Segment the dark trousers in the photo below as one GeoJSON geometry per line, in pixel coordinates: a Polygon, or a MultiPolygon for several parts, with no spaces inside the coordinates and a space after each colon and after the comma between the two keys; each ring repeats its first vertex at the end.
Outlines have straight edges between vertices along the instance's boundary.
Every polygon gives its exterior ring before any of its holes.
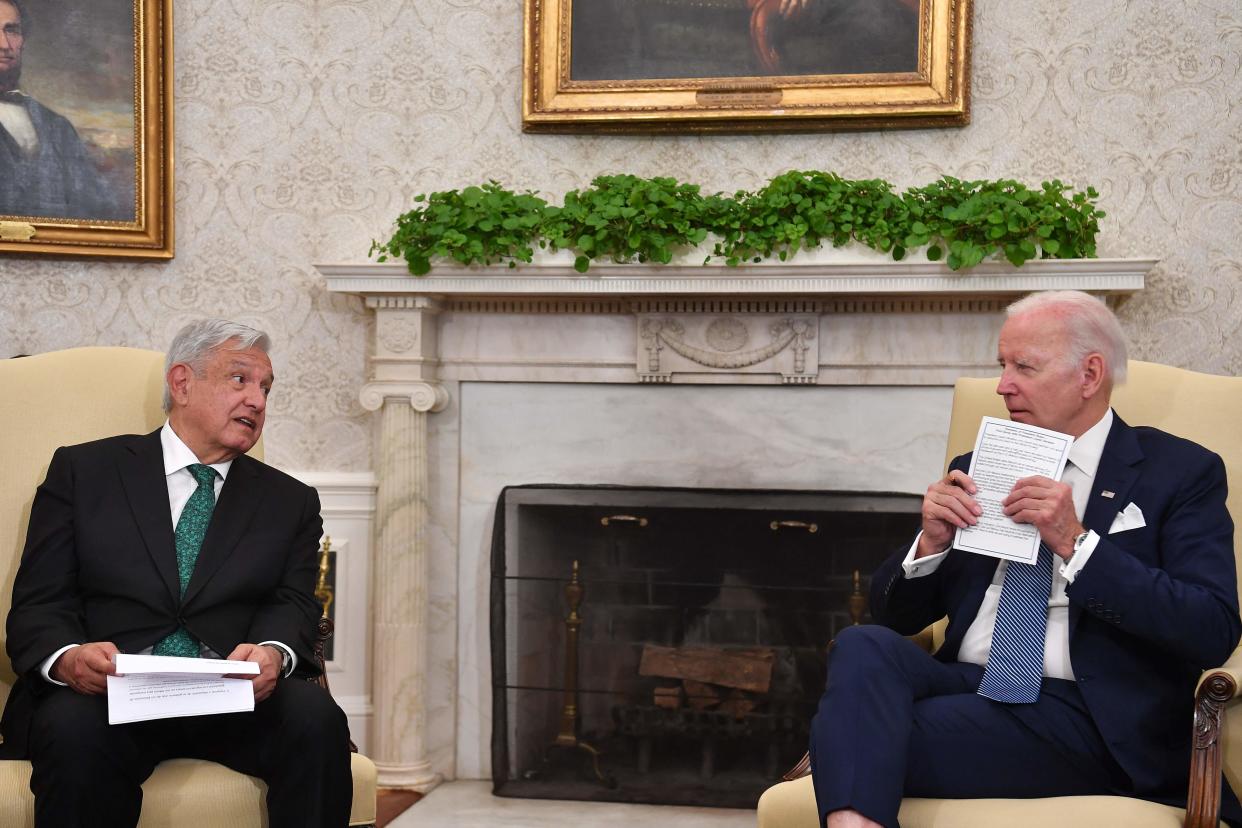
{"type": "Polygon", "coordinates": [[[36,706],[30,734],[31,787],[36,799],[36,825],[40,828],[131,827],[138,822],[142,799],[141,785],[163,759],[182,757],[206,759],[262,779],[268,784],[267,802],[270,828],[301,827],[342,828],[347,825],[353,793],[346,717],[322,687],[297,679],[280,680],[271,697],[257,704],[254,712],[168,719],[109,726],[106,696],[86,696],[59,686],[36,706]]]}
{"type": "Polygon", "coordinates": [[[850,808],[889,828],[895,828],[902,796],[945,798],[1019,798],[1124,792],[1129,783],[1093,723],[1074,682],[1045,678],[1039,700],[1032,704],[1003,704],[976,695],[983,668],[973,664],[941,663],[898,633],[879,625],[847,628],[838,636],[829,658],[827,686],[812,724],[810,751],[814,786],[821,826],[829,812],[850,808]]]}

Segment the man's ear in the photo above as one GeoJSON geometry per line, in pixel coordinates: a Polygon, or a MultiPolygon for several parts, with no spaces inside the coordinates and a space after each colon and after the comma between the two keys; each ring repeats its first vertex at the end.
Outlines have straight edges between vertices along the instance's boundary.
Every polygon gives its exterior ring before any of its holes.
{"type": "Polygon", "coordinates": [[[1085,357],[1082,364],[1082,395],[1084,399],[1090,399],[1097,395],[1104,386],[1106,373],[1106,365],[1103,356],[1096,352],[1092,352],[1085,357]]]}
{"type": "Polygon", "coordinates": [[[171,400],[178,405],[184,405],[188,398],[190,384],[193,378],[193,371],[186,363],[174,363],[169,369],[166,375],[166,381],[171,400]]]}

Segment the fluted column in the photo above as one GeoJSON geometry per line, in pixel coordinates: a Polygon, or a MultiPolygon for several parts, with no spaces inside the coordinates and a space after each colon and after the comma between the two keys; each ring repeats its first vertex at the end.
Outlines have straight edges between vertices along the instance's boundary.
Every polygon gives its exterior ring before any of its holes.
{"type": "Polygon", "coordinates": [[[372,652],[373,724],[370,753],[377,767],[379,786],[427,791],[441,782],[428,757],[426,741],[428,650],[428,511],[429,479],[427,439],[429,414],[442,410],[448,403],[447,391],[435,381],[435,316],[438,309],[434,301],[422,298],[398,300],[368,299],[377,312],[376,338],[371,363],[372,381],[363,388],[359,399],[367,409],[381,412],[376,466],[377,492],[373,578],[374,619],[372,652]]]}

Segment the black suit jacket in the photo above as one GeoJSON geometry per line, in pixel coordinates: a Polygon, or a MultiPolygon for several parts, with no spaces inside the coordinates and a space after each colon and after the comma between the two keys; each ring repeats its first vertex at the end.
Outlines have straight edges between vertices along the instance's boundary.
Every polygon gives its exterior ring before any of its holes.
{"type": "MultiPolygon", "coordinates": [[[[1186,802],[1194,689],[1201,672],[1224,663],[1242,636],[1235,572],[1233,523],[1227,510],[1225,469],[1219,456],[1196,444],[1152,428],[1132,428],[1116,417],[1107,439],[1086,508],[1084,525],[1101,536],[1091,559],[1068,588],[1070,656],[1079,689],[1114,758],[1133,781],[1133,793],[1155,799],[1186,802]],[[1115,516],[1132,501],[1143,511],[1145,527],[1109,534],[1115,516]]],[[[933,575],[905,580],[900,566],[908,547],[889,558],[873,577],[871,604],[875,620],[910,635],[947,614],[950,620],[938,660],[953,661],[999,563],[994,559],[952,549],[933,575]]],[[[1225,817],[1242,818],[1235,798],[1226,794],[1225,817]]],[[[968,470],[969,454],[954,459],[951,468],[968,470]]]]}
{"type": "Polygon", "coordinates": [[[185,597],[180,599],[174,537],[158,430],[145,436],[125,435],[57,450],[33,502],[26,544],[14,584],[12,608],[7,619],[7,650],[18,678],[1,722],[7,755],[24,754],[30,714],[50,685],[40,676],[40,664],[56,650],[68,644],[112,640],[122,652],[138,652],[153,645],[181,625],[220,656],[227,656],[239,643],[275,640],[290,646],[298,656],[298,673],[312,675],[316,669],[312,648],[320,607],[313,596],[322,524],[316,490],[243,454],[235,459],[220,493],[185,597]]]}

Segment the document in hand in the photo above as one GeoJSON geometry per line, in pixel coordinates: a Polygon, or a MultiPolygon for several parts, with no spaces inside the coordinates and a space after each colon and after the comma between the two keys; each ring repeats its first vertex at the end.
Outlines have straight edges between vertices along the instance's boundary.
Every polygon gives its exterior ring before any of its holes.
{"type": "Polygon", "coordinates": [[[109,723],[114,724],[174,717],[250,711],[254,709],[253,684],[248,678],[224,678],[226,674],[258,675],[260,671],[256,662],[125,654],[117,654],[114,658],[118,675],[107,676],[109,723]]]}
{"type": "Polygon", "coordinates": [[[1038,531],[1033,525],[1016,523],[1003,513],[1001,503],[1009,494],[1018,479],[1039,475],[1058,481],[1062,475],[1073,439],[1070,435],[1016,422],[985,416],[980,426],[968,473],[977,486],[975,499],[984,511],[975,526],[956,530],[954,548],[1013,561],[1032,564],[1037,560],[1040,540],[1038,531]]]}

